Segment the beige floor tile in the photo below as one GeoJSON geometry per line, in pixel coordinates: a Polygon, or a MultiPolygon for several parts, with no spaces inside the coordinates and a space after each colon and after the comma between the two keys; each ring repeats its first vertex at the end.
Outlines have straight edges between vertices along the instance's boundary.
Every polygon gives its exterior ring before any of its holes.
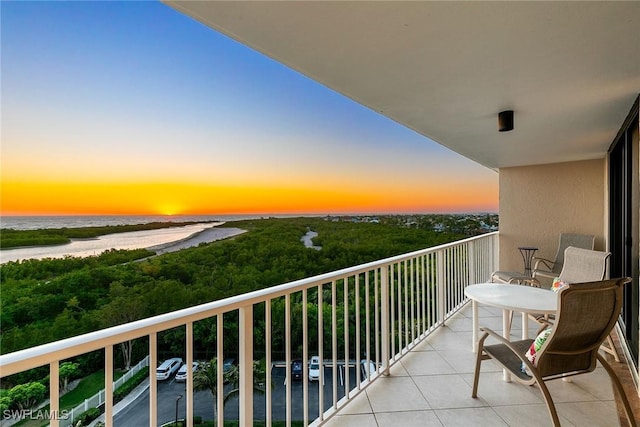
{"type": "Polygon", "coordinates": [[[613,385],[610,378],[606,372],[605,369],[600,367],[591,373],[572,377],[572,381],[591,394],[599,400],[605,400],[612,401],[614,400],[613,385]]]}
{"type": "Polygon", "coordinates": [[[409,411],[405,412],[388,412],[376,413],[375,416],[379,427],[441,427],[442,425],[434,411],[409,411]]]}
{"type": "Polygon", "coordinates": [[[491,408],[464,408],[462,409],[456,409],[436,410],[435,412],[443,426],[448,427],[493,427],[508,426],[491,408]]]}
{"type": "Polygon", "coordinates": [[[363,414],[369,413],[373,413],[368,397],[366,392],[362,392],[354,398],[344,407],[340,411],[340,415],[363,414]]]}
{"type": "MultiPolygon", "coordinates": [[[[478,323],[480,327],[487,327],[491,329],[500,334],[502,334],[503,326],[503,321],[502,316],[498,317],[492,317],[480,318],[478,323]]],[[[512,330],[518,330],[522,329],[513,324],[512,326],[512,330]]]]}
{"type": "Polygon", "coordinates": [[[366,390],[369,401],[374,412],[387,412],[400,411],[423,410],[431,409],[427,401],[420,392],[413,381],[410,377],[390,377],[379,379],[366,390]]]}
{"type": "Polygon", "coordinates": [[[392,366],[390,368],[390,376],[409,376],[409,374],[401,362],[404,359],[401,359],[401,360],[397,362],[392,366]]]}
{"type": "MultiPolygon", "coordinates": [[[[464,351],[454,350],[443,350],[438,352],[443,359],[459,374],[468,373],[472,374],[475,370],[476,354],[469,350],[464,351]]],[[[495,371],[500,370],[495,364],[484,361],[483,364],[483,371],[486,371],[490,368],[495,371]]]]}
{"type": "Polygon", "coordinates": [[[322,426],[331,427],[373,427],[377,426],[376,420],[373,414],[358,414],[354,415],[336,415],[333,417],[326,423],[322,426]]]}
{"type": "Polygon", "coordinates": [[[433,351],[434,349],[431,345],[428,339],[426,339],[416,345],[412,350],[413,352],[428,351],[433,351]]]}
{"type": "MultiPolygon", "coordinates": [[[[480,318],[485,317],[502,317],[502,309],[495,307],[486,305],[478,304],[478,315],[480,318]]],[[[472,319],[472,305],[470,301],[461,309],[455,315],[459,315],[472,319]]]]}
{"type": "MultiPolygon", "coordinates": [[[[595,396],[583,388],[579,383],[571,382],[566,382],[561,379],[556,379],[558,380],[547,381],[546,384],[554,402],[589,402],[598,400],[595,396]]],[[[531,388],[534,393],[542,399],[544,399],[540,390],[537,386],[531,388]]]]}
{"type": "Polygon", "coordinates": [[[456,332],[446,327],[441,327],[430,336],[428,340],[434,350],[464,350],[468,351],[471,349],[472,337],[472,332],[456,332]]]}
{"type": "MultiPolygon", "coordinates": [[[[540,404],[503,406],[499,406],[493,407],[494,411],[510,426],[515,427],[538,427],[551,425],[551,418],[549,417],[547,408],[545,403],[540,404]]],[[[575,425],[559,414],[560,422],[563,427],[570,427],[575,425]]]]}
{"type": "Polygon", "coordinates": [[[471,398],[472,387],[458,375],[430,375],[412,377],[417,386],[426,399],[429,404],[433,409],[454,408],[463,408],[488,406],[486,401],[481,398],[471,398]]]}
{"type": "Polygon", "coordinates": [[[576,403],[556,403],[558,412],[561,416],[565,417],[572,423],[577,426],[602,427],[610,427],[619,425],[619,418],[616,409],[602,402],[580,402],[576,403]]]}
{"type": "MultiPolygon", "coordinates": [[[[497,317],[502,318],[502,309],[495,307],[479,305],[478,314],[479,318],[490,317],[497,317]]],[[[468,309],[465,311],[465,315],[470,318],[472,318],[472,309],[471,304],[468,304],[468,309]]]]}
{"type": "MultiPolygon", "coordinates": [[[[543,403],[542,398],[532,390],[536,387],[527,386],[516,382],[504,382],[502,371],[487,372],[481,371],[478,388],[478,396],[484,400],[491,406],[496,406],[526,404],[532,404],[543,403]]],[[[463,378],[472,388],[473,384],[473,374],[463,375],[463,378]]],[[[491,366],[485,362],[486,365],[491,366]]]]}
{"type": "MultiPolygon", "coordinates": [[[[436,351],[432,351],[430,352],[423,352],[411,353],[405,356],[401,361],[402,364],[410,376],[441,374],[452,374],[456,372],[452,366],[436,351]]],[[[471,353],[467,348],[467,352],[471,353]]]]}
{"type": "Polygon", "coordinates": [[[445,322],[446,326],[447,327],[456,332],[467,332],[472,331],[472,323],[471,319],[463,316],[458,316],[450,319],[445,322]]]}

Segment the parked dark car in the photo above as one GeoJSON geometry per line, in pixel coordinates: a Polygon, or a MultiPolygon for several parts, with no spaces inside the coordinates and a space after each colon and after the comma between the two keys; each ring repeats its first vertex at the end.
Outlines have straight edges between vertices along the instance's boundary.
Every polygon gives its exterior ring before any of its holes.
{"type": "Polygon", "coordinates": [[[301,380],[303,377],[303,367],[302,360],[297,359],[292,361],[291,366],[291,375],[293,380],[301,380]]]}
{"type": "Polygon", "coordinates": [[[233,368],[235,364],[235,359],[233,358],[225,358],[223,362],[223,372],[227,372],[233,368]]]}

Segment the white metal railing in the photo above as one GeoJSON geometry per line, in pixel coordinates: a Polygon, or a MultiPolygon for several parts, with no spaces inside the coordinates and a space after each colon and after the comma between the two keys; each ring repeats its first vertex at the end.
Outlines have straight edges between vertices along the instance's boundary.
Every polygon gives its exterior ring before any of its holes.
{"type": "MultiPolygon", "coordinates": [[[[106,391],[103,389],[91,397],[84,400],[84,402],[71,409],[66,416],[65,424],[72,425],[78,416],[92,408],[97,408],[104,404],[106,400],[106,391]]],[[[122,376],[113,382],[113,390],[116,390],[128,380],[132,378],[137,373],[149,365],[149,356],[146,356],[139,362],[122,376]]]]}
{"type": "MultiPolygon", "coordinates": [[[[59,413],[58,370],[60,361],[98,350],[105,352],[105,418],[107,426],[113,425],[113,347],[121,342],[148,337],[150,366],[158,366],[158,334],[173,328],[184,328],[186,364],[191,367],[194,356],[193,329],[196,322],[215,318],[215,348],[220,362],[225,354],[225,334],[237,334],[239,377],[239,419],[241,427],[253,425],[253,361],[257,353],[263,355],[267,367],[272,366],[272,354],[284,354],[285,366],[290,367],[294,356],[302,357],[304,378],[308,375],[310,352],[319,356],[321,365],[317,399],[311,402],[308,382],[303,380],[302,417],[305,425],[320,425],[380,375],[388,375],[390,367],[465,303],[464,287],[472,283],[487,281],[492,271],[497,269],[497,236],[496,232],[388,258],[181,310],[0,356],[0,372],[5,376],[49,364],[50,376],[50,413],[59,413]],[[374,362],[376,371],[368,375],[356,367],[351,385],[350,359],[357,365],[360,359],[374,362]],[[283,345],[277,343],[274,329],[284,326],[283,345]],[[229,328],[225,320],[228,315],[237,320],[237,330],[229,328]],[[256,330],[264,339],[264,348],[255,348],[256,330]],[[325,365],[330,370],[330,390],[325,379],[325,365]],[[273,308],[284,305],[283,314],[273,308]],[[325,403],[325,391],[331,398],[325,403]],[[273,317],[284,314],[283,319],[273,317]]],[[[265,417],[267,427],[275,417],[285,419],[288,426],[293,418],[290,371],[287,367],[285,386],[285,414],[273,414],[274,394],[270,386],[265,388],[265,417]]],[[[157,426],[158,392],[155,369],[149,369],[149,426],[157,426]]],[[[192,370],[187,370],[186,401],[187,426],[192,427],[194,411],[192,370]]],[[[223,365],[218,363],[218,390],[223,390],[223,365]]],[[[272,369],[266,369],[266,384],[272,384],[272,369]]],[[[223,408],[223,393],[217,393],[217,408],[223,408]]],[[[224,411],[217,410],[218,425],[223,425],[224,411]]],[[[58,427],[60,420],[54,418],[50,422],[51,427],[58,427]]]]}

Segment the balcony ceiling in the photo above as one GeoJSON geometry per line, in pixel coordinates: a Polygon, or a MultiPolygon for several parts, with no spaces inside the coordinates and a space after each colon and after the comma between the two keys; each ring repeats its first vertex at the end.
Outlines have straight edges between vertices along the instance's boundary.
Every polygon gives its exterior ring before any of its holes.
{"type": "Polygon", "coordinates": [[[603,157],[640,91],[640,2],[361,2],[286,2],[276,1],[240,2],[164,1],[170,6],[352,99],[481,164],[493,168],[561,162],[603,157]],[[515,110],[515,131],[502,133],[497,132],[497,112],[506,109],[515,110]]]}

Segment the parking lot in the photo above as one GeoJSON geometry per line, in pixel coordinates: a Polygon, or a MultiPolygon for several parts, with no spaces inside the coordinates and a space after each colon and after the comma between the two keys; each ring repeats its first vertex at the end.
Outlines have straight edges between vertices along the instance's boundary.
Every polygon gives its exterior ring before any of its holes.
{"type": "MultiPolygon", "coordinates": [[[[167,380],[158,382],[158,425],[175,420],[176,408],[176,400],[178,404],[178,418],[184,418],[186,405],[185,398],[177,399],[181,395],[186,395],[185,382],[177,382],[174,377],[167,380]]],[[[303,382],[308,382],[308,397],[309,419],[313,421],[318,415],[318,394],[321,386],[317,380],[309,382],[307,378],[292,381],[291,388],[291,409],[292,419],[297,420],[303,419],[303,382]]],[[[149,393],[148,389],[131,404],[114,417],[114,426],[137,426],[149,424],[149,393]]],[[[272,370],[272,420],[284,420],[286,416],[286,391],[285,378],[286,370],[283,363],[274,363],[272,370]]],[[[203,420],[213,420],[213,395],[208,391],[194,392],[194,416],[201,416],[203,420]]],[[[333,367],[325,361],[325,365],[323,371],[325,380],[323,390],[323,411],[329,408],[333,403],[333,367]]],[[[254,395],[254,419],[259,420],[265,418],[266,410],[266,400],[264,395],[257,392],[254,395]]],[[[228,400],[225,406],[225,419],[234,420],[239,419],[239,409],[238,398],[234,396],[228,400]]],[[[343,362],[339,362],[336,374],[337,382],[338,400],[344,396],[344,387],[345,373],[343,362]]],[[[352,363],[349,370],[349,388],[355,388],[355,368],[352,363]]],[[[227,385],[225,391],[229,390],[231,386],[227,385]]]]}

